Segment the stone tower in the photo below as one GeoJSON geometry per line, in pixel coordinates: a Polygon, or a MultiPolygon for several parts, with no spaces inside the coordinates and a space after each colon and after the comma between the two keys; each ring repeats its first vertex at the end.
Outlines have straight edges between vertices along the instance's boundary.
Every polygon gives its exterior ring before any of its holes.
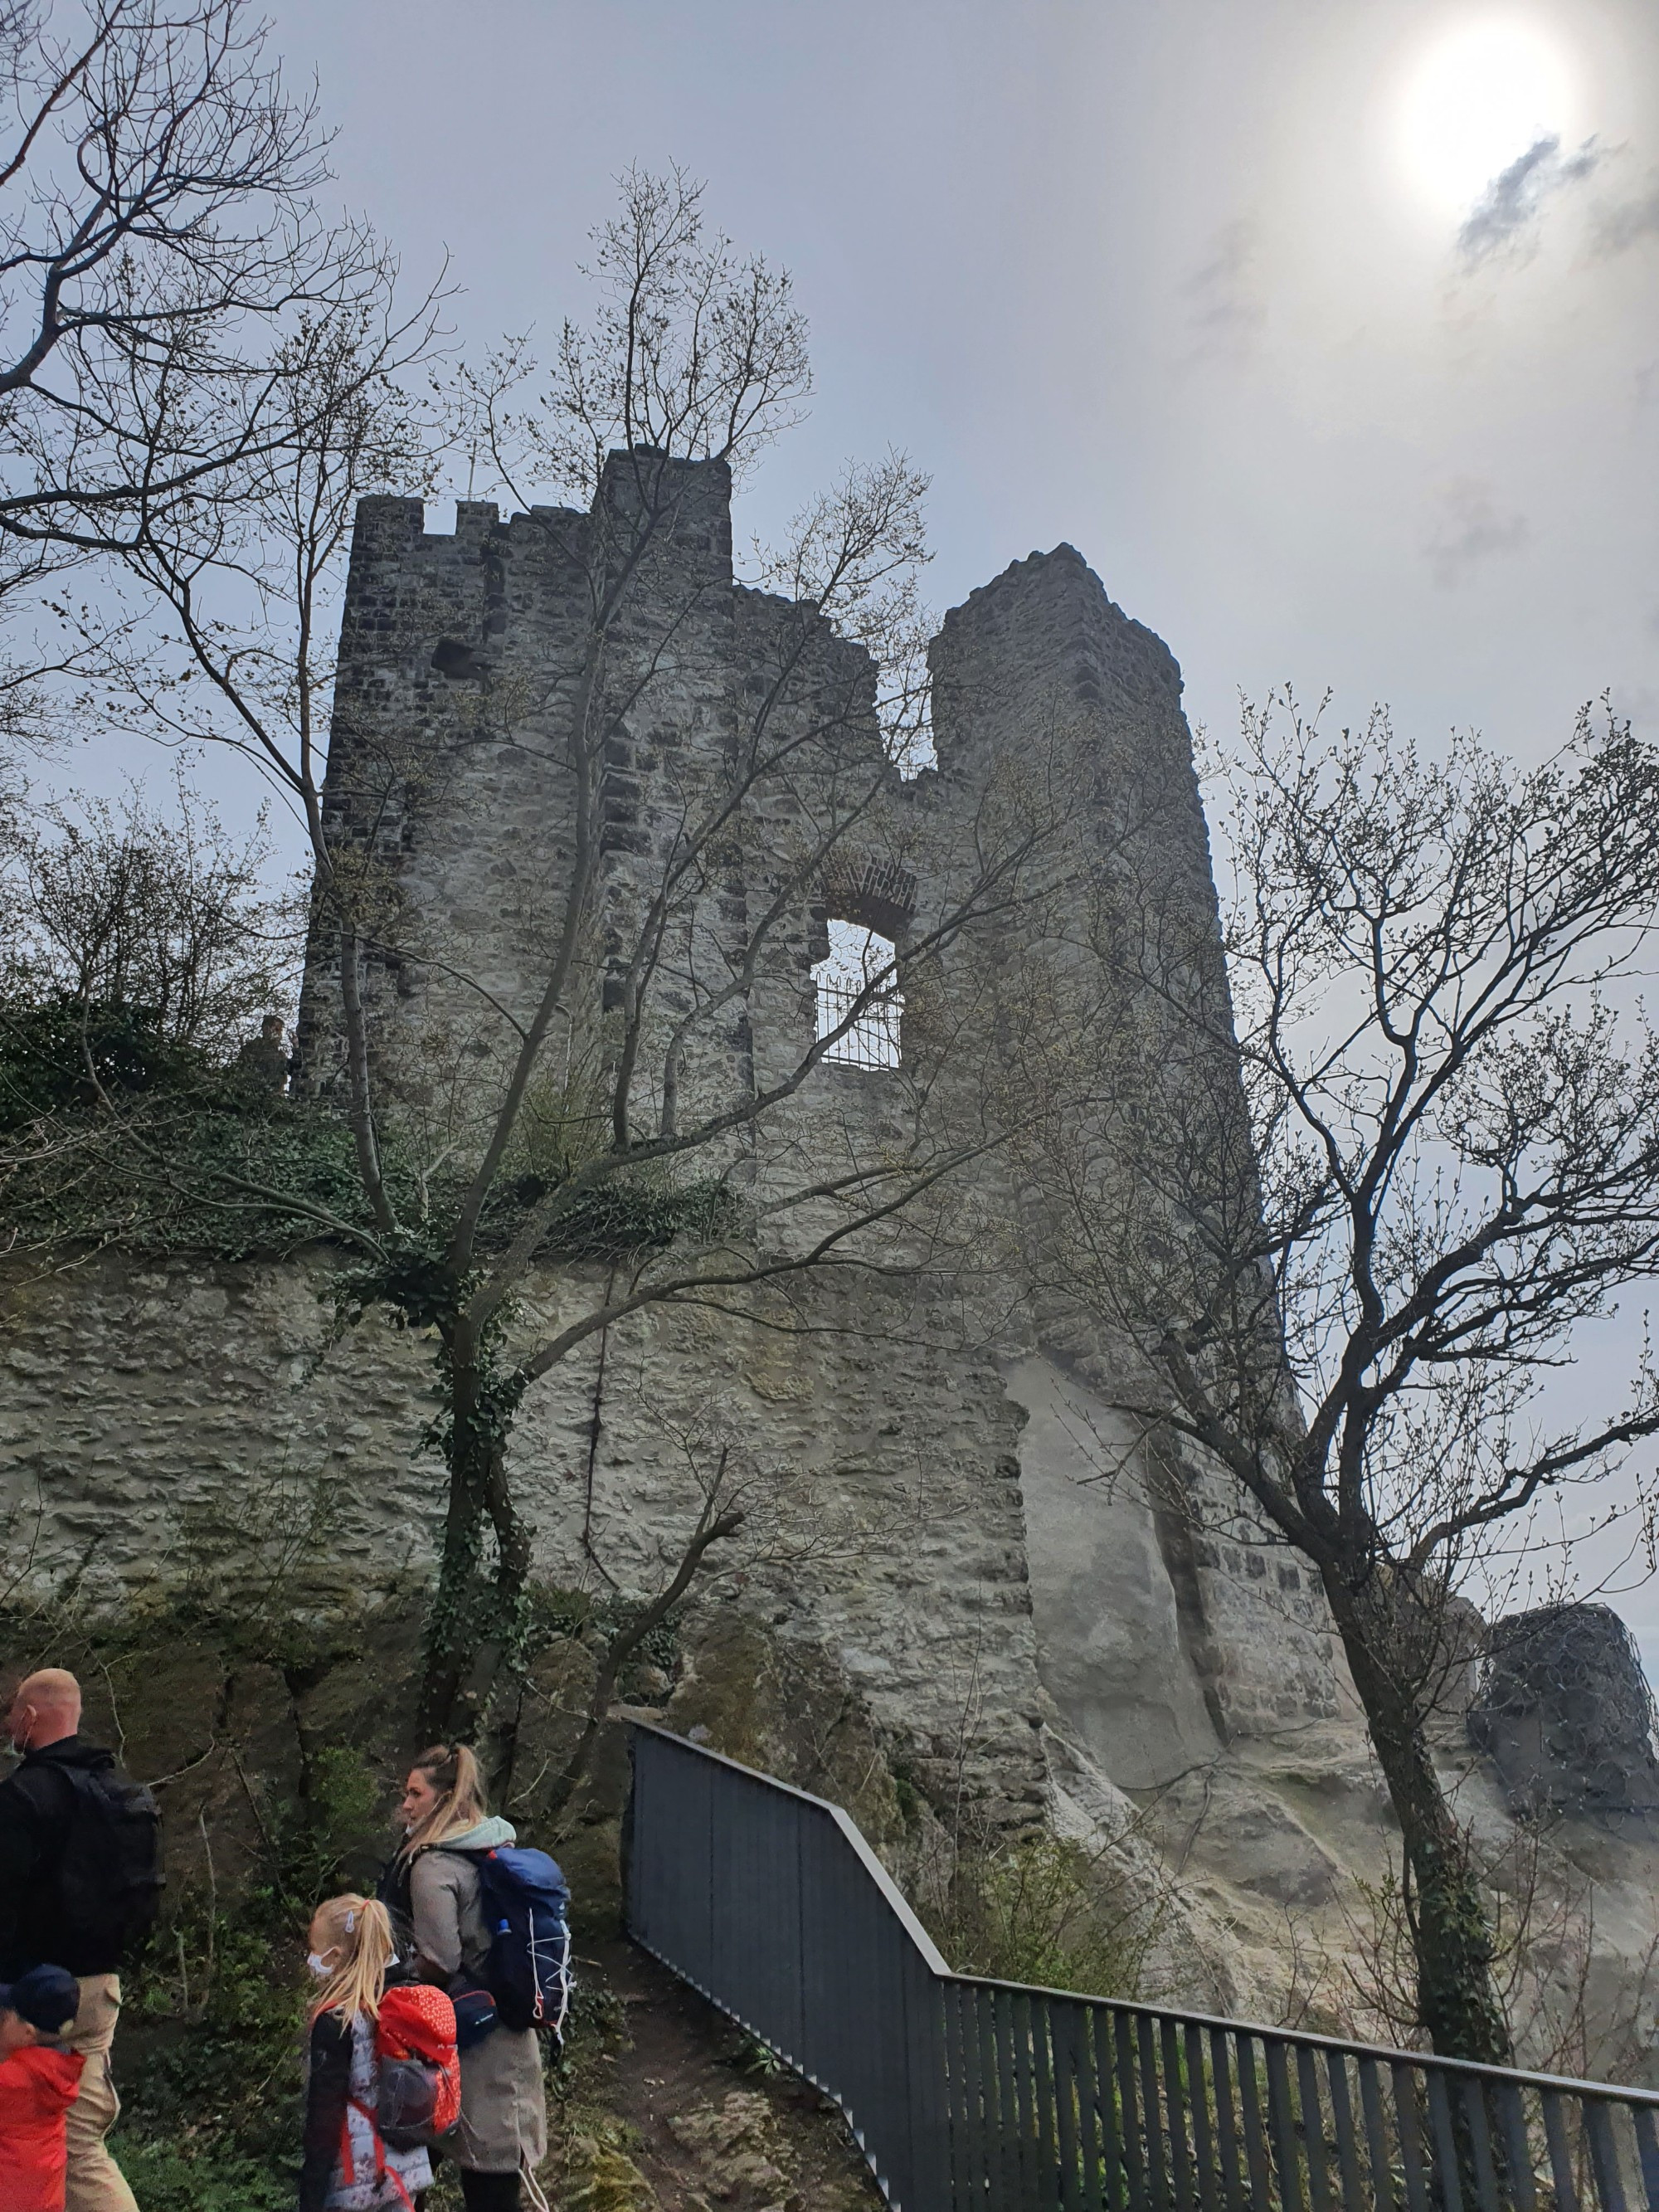
{"type": "MultiPolygon", "coordinates": [[[[726,471],[633,453],[612,458],[592,512],[461,503],[453,533],[428,532],[419,501],[366,501],[353,543],[325,799],[327,836],[360,896],[377,1101],[428,1164],[465,1154],[514,1042],[538,1017],[584,854],[595,860],[543,1053],[537,1111],[562,1129],[634,1019],[661,1071],[688,1007],[709,1000],[694,1048],[641,1088],[640,1117],[733,1109],[722,1172],[762,1202],[808,1164],[960,1136],[998,1085],[1028,1077],[1010,978],[1101,1001],[1101,977],[1127,950],[1226,1018],[1211,859],[1175,660],[1066,545],[1016,563],[948,614],[931,650],[933,762],[907,775],[886,758],[870,659],[801,604],[736,583],[726,471]],[[825,957],[840,921],[935,955],[914,970],[893,1049],[829,1060],[756,1131],[737,1109],[777,1088],[819,1033],[825,957]],[[1054,825],[1012,897],[950,931],[977,859],[1025,818],[1054,825]],[[597,653],[594,612],[621,572],[642,500],[665,514],[597,653]],[[736,791],[722,833],[684,870],[685,823],[736,791]],[[599,729],[597,774],[585,791],[568,770],[576,729],[599,729]],[[647,974],[633,957],[653,914],[667,913],[647,974]],[[743,773],[763,723],[775,744],[763,774],[743,773]]],[[[956,1175],[948,1232],[908,1278],[848,1270],[800,1278],[786,1331],[752,1310],[656,1308],[591,1337],[526,1393],[511,1439],[512,1481],[546,1583],[659,1590],[698,1501],[686,1458],[711,1425],[810,1511],[813,1538],[756,1558],[683,1638],[673,1717],[705,1699],[732,1753],[764,1762],[769,1728],[809,1784],[850,1802],[878,1771],[906,1851],[937,1840],[941,1808],[1024,1827],[1046,1809],[1062,1834],[1116,1850],[1130,1794],[1148,1817],[1126,1849],[1144,1875],[1148,1834],[1192,1877],[1171,1985],[1203,2007],[1279,2016],[1288,1914],[1345,1948],[1344,1863],[1380,1880],[1389,1819],[1320,1598],[1302,1566],[1212,1487],[1199,1517],[1143,1470],[1111,1407],[1120,1351],[1064,1289],[1065,1237],[994,1146],[956,1175]],[[856,1771],[820,1755],[852,1743],[856,1771]]],[[[432,1415],[431,1346],[380,1319],[332,1330],[339,1254],[322,1245],[282,1259],[87,1253],[63,1270],[8,1265],[0,1522],[82,1573],[141,1589],[166,1577],[192,1532],[255,1522],[289,1486],[329,1501],[328,1569],[355,1601],[387,1570],[430,1571],[439,1488],[418,1442],[432,1415]]],[[[1618,1636],[1552,1615],[1533,1644],[1577,1651],[1615,1723],[1573,1765],[1583,1714],[1537,1716],[1537,1650],[1494,1640],[1474,1717],[1513,1798],[1651,1822],[1647,1704],[1618,1636]]],[[[301,1087],[337,1097],[343,1084],[337,979],[319,936],[303,991],[301,1087]]],[[[605,1287],[550,1269],[524,1285],[523,1308],[539,1328],[605,1287]]],[[[1031,1023],[1068,1012],[1033,990],[1031,1023]]],[[[1497,1782],[1468,1783],[1499,1821],[1497,1782]]],[[[1650,1898],[1645,1858],[1626,1894],[1650,1898]]]]}
{"type": "MultiPolygon", "coordinates": [[[[641,915],[659,890],[690,800],[744,746],[750,716],[789,654],[809,672],[780,716],[804,733],[788,778],[748,791],[678,947],[654,982],[670,1019],[697,963],[738,963],[745,935],[848,777],[878,797],[833,848],[703,1048],[702,1096],[750,1097],[795,1063],[814,1032],[814,972],[836,918],[902,943],[937,927],[996,795],[1043,777],[1063,794],[1070,856],[1110,852],[1134,899],[1197,915],[1214,943],[1214,890],[1176,664],[1159,639],[1123,614],[1069,545],[1019,562],[948,615],[931,652],[936,763],[909,779],[883,765],[869,662],[799,607],[735,583],[726,469],[616,455],[591,513],[543,507],[501,521],[493,505],[461,503],[453,536],[426,532],[418,501],[363,502],[348,588],[327,819],[340,847],[374,855],[400,907],[396,949],[370,970],[382,1080],[420,1114],[453,1111],[455,1065],[486,1067],[534,1006],[580,835],[559,761],[582,700],[592,609],[635,500],[670,489],[673,514],[602,676],[612,701],[597,825],[604,873],[567,1013],[566,1056],[601,1048],[641,915]]],[[[1088,1441],[1113,1429],[1098,1395],[1110,1352],[1013,1281],[999,1286],[1000,1336],[952,1343],[940,1328],[842,1333],[843,1289],[815,1282],[802,1292],[825,1332],[780,1351],[734,1334],[720,1356],[760,1450],[787,1450],[877,1517],[887,1486],[918,1483],[937,1510],[907,1559],[798,1583],[778,1613],[789,1630],[832,1647],[884,1716],[935,1758],[960,1724],[960,1689],[939,1668],[996,1675],[994,1767],[1029,1775],[1032,1723],[1047,1712],[1116,1781],[1152,1785],[1234,1736],[1336,1710],[1338,1684],[1322,1605],[1300,1570],[1249,1545],[1195,1538],[1180,1517],[1100,1483],[1088,1441]]],[[[889,1070],[826,1063],[781,1123],[796,1152],[854,1124],[877,1130],[896,1097],[889,1070]]],[[[515,1452],[567,1467],[587,1413],[592,1373],[580,1362],[526,1407],[515,1452]]],[[[654,1507],[671,1499],[644,1427],[619,1413],[607,1427],[617,1510],[645,1547],[654,1507]]],[[[636,1370],[658,1409],[694,1395],[707,1344],[661,1316],[640,1334],[636,1370]]],[[[309,1082],[325,1090],[339,1079],[328,974],[308,978],[301,1044],[309,1082]]],[[[1078,934],[1064,889],[1069,859],[1048,895],[1002,927],[995,957],[1017,963],[1034,949],[1022,933],[1078,934]]],[[[981,1197],[1011,1221],[1009,1250],[1042,1233],[988,1166],[981,1197]]],[[[569,1521],[559,1476],[530,1476],[532,1512],[545,1530],[569,1521]]],[[[969,985],[973,956],[956,945],[940,961],[944,1002],[969,985]]],[[[949,1113],[951,1083],[940,1077],[927,1110],[949,1113]]]]}

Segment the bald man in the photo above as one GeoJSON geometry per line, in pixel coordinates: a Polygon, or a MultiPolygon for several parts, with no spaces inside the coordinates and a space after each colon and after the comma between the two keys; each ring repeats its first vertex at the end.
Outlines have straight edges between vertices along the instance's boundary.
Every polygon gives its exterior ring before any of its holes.
{"type": "MultiPolygon", "coordinates": [[[[119,1966],[124,1938],[109,1917],[77,1911],[76,1881],[64,1882],[65,1859],[72,1857],[82,1882],[87,1863],[85,1842],[86,1793],[112,1792],[109,1803],[142,1796],[118,1779],[112,1754],[81,1739],[82,1691],[73,1674],[47,1668],[26,1677],[11,1700],[6,1727],[21,1762],[0,1785],[0,1980],[9,1982],[40,1964],[66,1967],[78,1980],[82,2001],[66,2043],[85,2058],[78,2095],[68,2115],[66,2212],[137,2212],[136,2202],[104,2141],[120,2109],[111,2073],[110,2055],[120,2002],[119,1966]]],[[[111,1893],[124,1894],[124,1873],[112,1868],[111,1893]]],[[[108,1829],[107,1820],[95,1829],[99,1848],[108,1829]]]]}

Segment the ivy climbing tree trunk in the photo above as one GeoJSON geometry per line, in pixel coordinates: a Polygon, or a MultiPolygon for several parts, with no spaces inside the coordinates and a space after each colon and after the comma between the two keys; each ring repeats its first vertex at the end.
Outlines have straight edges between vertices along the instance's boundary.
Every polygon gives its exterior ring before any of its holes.
{"type": "Polygon", "coordinates": [[[1498,2066],[1513,2063],[1513,2044],[1494,1978],[1492,1923],[1468,1844],[1433,1765],[1425,1725],[1433,1700],[1437,1670],[1410,1648],[1420,1640],[1421,1615],[1413,1607],[1403,1620],[1375,1570],[1357,1592],[1340,1573],[1326,1570],[1324,1585],[1401,1832],[1420,2022],[1437,2051],[1498,2066]]]}
{"type": "Polygon", "coordinates": [[[532,1559],[532,1533],[516,1509],[508,1479],[507,1456],[514,1419],[528,1379],[515,1367],[501,1370],[496,1329],[486,1329],[483,1340],[459,1315],[440,1327],[444,1344],[440,1369],[449,1403],[436,1438],[447,1468],[447,1488],[437,1581],[428,1619],[416,1728],[423,1742],[476,1735],[479,1714],[501,1668],[514,1664],[523,1644],[525,1595],[532,1559]],[[494,1572],[487,1571],[484,1559],[486,1525],[495,1538],[494,1572]]]}

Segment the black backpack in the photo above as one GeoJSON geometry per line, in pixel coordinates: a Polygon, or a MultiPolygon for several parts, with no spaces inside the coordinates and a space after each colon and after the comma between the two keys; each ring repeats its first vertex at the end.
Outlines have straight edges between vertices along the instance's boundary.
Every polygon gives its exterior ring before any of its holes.
{"type": "Polygon", "coordinates": [[[59,1903],[65,1929],[79,1948],[90,1952],[123,1953],[147,1935],[155,1918],[163,1882],[160,1813],[152,1791],[108,1770],[64,1765],[57,1770],[71,1789],[72,1804],[58,1874],[59,1903]]]}

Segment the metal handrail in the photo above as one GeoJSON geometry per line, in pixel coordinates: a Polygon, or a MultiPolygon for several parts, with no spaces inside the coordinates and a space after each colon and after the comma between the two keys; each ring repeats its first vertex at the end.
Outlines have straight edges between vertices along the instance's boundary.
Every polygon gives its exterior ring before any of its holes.
{"type": "Polygon", "coordinates": [[[845,1810],[646,1723],[631,1723],[634,1778],[625,1837],[625,1913],[632,1936],[840,2105],[887,2201],[902,2212],[1659,2212],[1659,2094],[1116,1999],[1097,1998],[952,1972],[845,1810]]]}
{"type": "MultiPolygon", "coordinates": [[[[1659,2091],[1463,2060],[1434,2052],[1382,2045],[1360,2044],[1314,2031],[1239,2021],[1129,1999],[1085,1999],[1085,2002],[1109,2002],[1114,2009],[1203,2029],[1248,2033],[1309,2048],[1349,2055],[1361,2051],[1377,2060],[1479,2075],[1523,2087],[1610,2098],[1650,2106],[1659,2114],[1659,2091]]],[[[982,1987],[1066,2002],[1077,2002],[1079,1993],[962,1973],[944,1966],[944,1978],[982,1987]]]]}

